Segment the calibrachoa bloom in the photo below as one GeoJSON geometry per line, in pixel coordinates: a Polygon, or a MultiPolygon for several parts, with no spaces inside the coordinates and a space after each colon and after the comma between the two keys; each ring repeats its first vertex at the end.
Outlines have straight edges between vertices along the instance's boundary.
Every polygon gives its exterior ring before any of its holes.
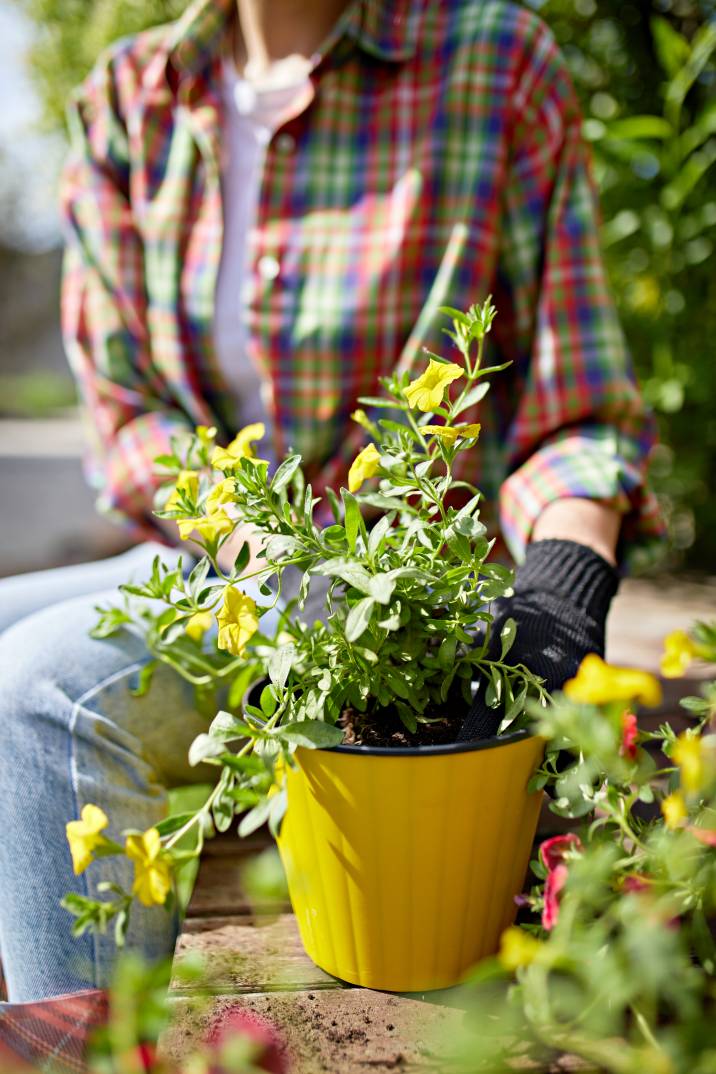
{"type": "Polygon", "coordinates": [[[716,830],[701,828],[691,824],[687,829],[695,838],[705,845],[712,847],[716,847],[716,830]]]}
{"type": "Polygon", "coordinates": [[[701,790],[705,782],[707,774],[706,770],[704,741],[699,735],[695,736],[684,734],[680,735],[670,755],[680,768],[681,784],[687,794],[695,794],[701,790]]]}
{"type": "Polygon", "coordinates": [[[213,619],[212,614],[208,611],[194,613],[187,621],[185,627],[186,634],[195,641],[199,642],[212,625],[213,619]]]}
{"type": "Polygon", "coordinates": [[[665,824],[668,829],[674,830],[682,826],[688,815],[686,804],[682,794],[679,792],[674,792],[663,799],[661,803],[661,811],[664,818],[665,824]]]}
{"type": "Polygon", "coordinates": [[[234,470],[238,465],[241,459],[248,459],[257,462],[265,461],[256,458],[252,445],[254,441],[262,439],[265,434],[265,425],[258,421],[243,428],[226,448],[216,447],[211,456],[211,464],[214,468],[227,472],[234,470]]]}
{"type": "Polygon", "coordinates": [[[258,620],[255,601],[240,590],[233,586],[227,586],[224,592],[223,604],[217,615],[219,630],[217,643],[218,647],[236,656],[240,656],[249,640],[258,629],[258,620]]]}
{"type": "MultiPolygon", "coordinates": [[[[179,510],[183,507],[180,494],[184,492],[193,503],[197,500],[199,485],[199,475],[196,471],[188,470],[182,470],[176,477],[175,486],[165,504],[165,509],[169,511],[179,510]]],[[[195,528],[195,522],[193,518],[175,520],[179,529],[180,539],[187,540],[195,528]]]]}
{"type": "Polygon", "coordinates": [[[127,856],[134,862],[135,876],[132,891],[144,906],[163,905],[171,888],[171,871],[169,863],[162,855],[161,838],[156,828],[152,828],[141,834],[132,834],[127,836],[125,846],[127,856]]]}
{"type": "Polygon", "coordinates": [[[358,491],[366,480],[374,476],[378,469],[380,456],[374,444],[370,444],[357,455],[350,468],[348,476],[348,486],[351,493],[358,491]]]}
{"type": "Polygon", "coordinates": [[[503,967],[509,971],[513,971],[521,967],[529,965],[540,955],[543,945],[538,939],[516,926],[511,926],[504,931],[501,936],[498,957],[503,967]]]}
{"type": "Polygon", "coordinates": [[[613,701],[637,701],[651,707],[659,706],[662,697],[660,685],[654,676],[638,669],[616,667],[608,664],[595,653],[590,653],[584,658],[575,677],[564,684],[564,694],[570,700],[578,702],[599,705],[606,704],[613,701]]]}
{"type": "Polygon", "coordinates": [[[108,826],[109,821],[103,810],[92,804],[87,804],[82,809],[79,820],[68,822],[66,826],[66,834],[72,858],[74,873],[79,876],[89,865],[93,859],[93,852],[98,846],[107,844],[107,839],[100,833],[108,826]]]}
{"type": "Polygon", "coordinates": [[[454,363],[442,363],[430,358],[428,367],[422,375],[408,385],[405,390],[405,395],[410,407],[429,413],[437,409],[443,402],[445,390],[449,384],[460,378],[464,375],[464,368],[454,363]]]}
{"type": "Polygon", "coordinates": [[[426,425],[421,427],[421,432],[430,434],[451,445],[456,441],[458,437],[465,439],[478,437],[481,429],[481,424],[477,423],[454,426],[436,425],[426,425]]]}
{"type": "Polygon", "coordinates": [[[675,630],[666,636],[664,640],[664,650],[660,666],[662,674],[667,678],[677,678],[683,675],[692,661],[698,654],[698,648],[695,643],[684,630],[675,630]]]}
{"type": "Polygon", "coordinates": [[[622,714],[621,720],[622,738],[620,753],[624,756],[631,760],[636,760],[639,730],[636,715],[629,710],[625,710],[622,714]]]}
{"type": "Polygon", "coordinates": [[[566,882],[568,871],[564,858],[570,849],[581,850],[582,844],[580,839],[574,832],[555,836],[542,843],[539,850],[540,859],[547,870],[544,892],[544,905],[542,915],[542,924],[547,931],[551,931],[557,923],[559,911],[559,896],[566,882]]]}

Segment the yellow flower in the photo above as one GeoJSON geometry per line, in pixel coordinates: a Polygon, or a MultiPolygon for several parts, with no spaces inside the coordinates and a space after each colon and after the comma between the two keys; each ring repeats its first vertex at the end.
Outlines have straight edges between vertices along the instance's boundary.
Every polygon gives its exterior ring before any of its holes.
{"type": "Polygon", "coordinates": [[[564,684],[564,695],[572,701],[601,705],[613,701],[640,702],[649,707],[659,706],[661,699],[661,689],[657,679],[649,673],[636,669],[617,667],[609,665],[594,652],[584,658],[575,677],[564,684]]]}
{"type": "Polygon", "coordinates": [[[195,641],[200,642],[206,631],[210,629],[213,619],[209,611],[194,613],[187,621],[185,627],[186,634],[195,641]]]}
{"type": "Polygon", "coordinates": [[[707,777],[705,752],[703,739],[699,736],[690,736],[685,733],[679,736],[670,755],[680,768],[681,784],[687,794],[693,794],[702,789],[707,777]]]}
{"type": "MultiPolygon", "coordinates": [[[[181,470],[175,481],[175,486],[165,504],[165,509],[169,511],[178,511],[183,510],[180,493],[184,492],[192,502],[196,502],[199,488],[199,475],[196,471],[188,470],[181,470]]],[[[188,539],[194,528],[194,519],[175,519],[182,540],[188,539]]]]}
{"type": "Polygon", "coordinates": [[[163,905],[171,888],[171,868],[168,860],[162,856],[162,851],[160,835],[156,828],[151,828],[142,834],[127,836],[125,846],[127,857],[134,862],[135,874],[132,891],[144,906],[163,905]]]}
{"type": "Polygon", "coordinates": [[[683,675],[692,661],[698,654],[697,646],[684,630],[675,630],[667,635],[664,640],[664,651],[660,665],[662,674],[667,678],[677,678],[683,675]]]}
{"type": "Polygon", "coordinates": [[[498,958],[503,967],[509,971],[513,971],[521,967],[526,966],[533,962],[541,952],[543,943],[517,926],[511,926],[504,931],[501,936],[498,958]]]}
{"type": "Polygon", "coordinates": [[[351,419],[367,431],[372,436],[378,436],[378,431],[375,423],[370,420],[364,410],[358,409],[350,415],[351,419]]]}
{"type": "Polygon", "coordinates": [[[443,363],[430,359],[428,367],[422,375],[410,383],[405,390],[405,395],[410,407],[418,409],[426,413],[436,410],[442,403],[447,386],[464,375],[464,369],[459,365],[452,363],[443,363]]]}
{"type": "Polygon", "coordinates": [[[466,424],[452,427],[448,426],[426,425],[421,427],[421,431],[435,436],[451,445],[455,442],[458,437],[463,438],[477,438],[480,432],[481,424],[466,424]]]}
{"type": "Polygon", "coordinates": [[[83,807],[80,820],[68,822],[66,826],[66,836],[69,844],[75,876],[81,874],[93,860],[93,850],[99,846],[107,844],[107,840],[100,833],[107,827],[109,822],[105,813],[98,806],[88,804],[83,807]]]}
{"type": "Polygon", "coordinates": [[[683,796],[678,792],[674,792],[662,800],[661,807],[661,811],[664,817],[666,827],[671,830],[678,829],[688,816],[687,808],[683,796]]]}
{"type": "Polygon", "coordinates": [[[210,491],[205,500],[205,507],[207,515],[212,515],[221,509],[224,505],[234,502],[235,496],[235,487],[236,483],[234,477],[229,477],[216,484],[210,491]]]}
{"type": "Polygon", "coordinates": [[[255,602],[243,592],[235,587],[229,585],[224,592],[223,605],[217,615],[217,619],[219,626],[218,647],[236,656],[240,656],[249,640],[258,629],[258,621],[255,602]]]}
{"type": "Polygon", "coordinates": [[[217,433],[217,428],[214,426],[208,427],[204,425],[199,425],[196,429],[196,434],[202,445],[207,448],[212,446],[217,433]]]}
{"type": "Polygon", "coordinates": [[[265,435],[265,427],[263,423],[259,422],[248,425],[239,432],[235,438],[226,448],[216,447],[211,456],[211,465],[216,469],[230,472],[237,467],[241,459],[247,459],[257,462],[266,461],[256,458],[252,445],[254,441],[259,440],[265,435]]]}
{"type": "Polygon", "coordinates": [[[380,456],[374,444],[370,444],[357,455],[350,468],[348,476],[348,486],[351,493],[358,491],[366,480],[374,476],[378,469],[380,456]]]}

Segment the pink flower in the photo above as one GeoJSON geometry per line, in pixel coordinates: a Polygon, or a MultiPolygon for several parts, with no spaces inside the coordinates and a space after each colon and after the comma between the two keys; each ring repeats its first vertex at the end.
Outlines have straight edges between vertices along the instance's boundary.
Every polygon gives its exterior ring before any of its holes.
{"type": "Polygon", "coordinates": [[[693,825],[689,825],[687,829],[697,840],[706,845],[712,847],[716,847],[716,830],[711,830],[697,827],[693,825]]]}
{"type": "Polygon", "coordinates": [[[234,1003],[221,1011],[215,1018],[204,1039],[206,1044],[217,1052],[217,1059],[209,1066],[209,1074],[227,1074],[227,1070],[218,1057],[219,1051],[235,1034],[249,1039],[257,1049],[257,1055],[254,1061],[257,1068],[270,1074],[287,1074],[288,1066],[285,1047],[274,1026],[262,1017],[238,1003],[234,1003]]]}
{"type": "Polygon", "coordinates": [[[578,850],[582,848],[582,842],[574,832],[552,837],[541,844],[539,855],[547,871],[544,890],[544,905],[542,915],[542,925],[547,931],[551,931],[557,922],[559,910],[559,896],[566,882],[568,871],[567,866],[564,862],[565,855],[571,848],[578,850]]]}
{"type": "Polygon", "coordinates": [[[639,733],[636,714],[628,710],[624,710],[621,718],[622,726],[622,735],[621,754],[631,760],[635,760],[637,756],[637,746],[639,733]]]}
{"type": "Polygon", "coordinates": [[[630,874],[624,878],[622,885],[622,891],[626,893],[641,893],[648,890],[650,886],[650,880],[645,876],[637,874],[630,874]]]}

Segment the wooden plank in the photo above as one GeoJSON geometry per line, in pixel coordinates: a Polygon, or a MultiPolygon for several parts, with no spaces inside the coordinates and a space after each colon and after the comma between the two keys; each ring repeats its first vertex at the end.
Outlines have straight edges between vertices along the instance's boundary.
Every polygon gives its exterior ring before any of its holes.
{"type": "MultiPolygon", "coordinates": [[[[186,920],[176,951],[175,963],[187,954],[202,956],[205,962],[205,975],[201,985],[204,990],[240,995],[246,993],[306,989],[343,989],[344,985],[317,967],[304,952],[293,913],[285,913],[274,916],[264,915],[186,920]]],[[[175,977],[171,987],[176,996],[195,990],[181,984],[175,977]]]]}
{"type": "MultiPolygon", "coordinates": [[[[716,580],[700,583],[687,582],[681,579],[665,577],[658,579],[627,579],[623,581],[611,609],[607,625],[607,658],[617,664],[630,665],[657,672],[664,636],[674,629],[688,629],[697,619],[716,619],[716,580]]],[[[708,668],[700,670],[700,676],[708,677],[708,668]]]]}
{"type": "MultiPolygon", "coordinates": [[[[196,883],[187,912],[187,918],[225,917],[248,914],[283,913],[291,908],[286,898],[276,899],[247,890],[244,878],[244,872],[247,860],[260,851],[245,848],[235,839],[233,854],[220,854],[202,858],[196,883]]],[[[260,849],[267,849],[274,844],[267,832],[267,840],[260,849]]]]}

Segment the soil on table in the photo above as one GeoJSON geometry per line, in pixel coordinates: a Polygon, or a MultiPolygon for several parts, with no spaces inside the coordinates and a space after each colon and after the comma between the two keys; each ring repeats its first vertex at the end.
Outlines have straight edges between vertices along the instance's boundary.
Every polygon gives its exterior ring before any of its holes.
{"type": "Polygon", "coordinates": [[[465,714],[464,709],[456,704],[453,714],[439,718],[434,722],[419,724],[415,733],[409,732],[395,710],[383,709],[373,713],[362,713],[350,708],[345,709],[336,725],[345,731],[343,744],[399,748],[449,744],[456,743],[465,714]]]}

